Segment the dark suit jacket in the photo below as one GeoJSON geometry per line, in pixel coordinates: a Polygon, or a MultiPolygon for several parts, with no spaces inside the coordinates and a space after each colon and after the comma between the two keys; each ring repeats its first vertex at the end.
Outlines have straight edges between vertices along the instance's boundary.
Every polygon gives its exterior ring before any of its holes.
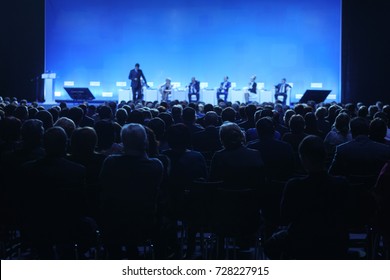
{"type": "Polygon", "coordinates": [[[214,126],[208,126],[202,131],[194,133],[192,137],[192,142],[194,150],[201,152],[214,152],[222,149],[222,146],[219,135],[219,130],[214,126]]]}
{"type": "Polygon", "coordinates": [[[135,69],[132,69],[129,74],[129,78],[131,81],[131,87],[136,87],[141,86],[141,77],[142,77],[146,84],[146,79],[144,75],[142,70],[140,68],[136,73],[135,69]]]}
{"type": "Polygon", "coordinates": [[[144,155],[129,155],[124,154],[120,155],[112,155],[106,158],[103,164],[100,175],[100,179],[102,187],[101,192],[101,197],[102,219],[105,226],[109,228],[115,228],[119,225],[128,226],[132,225],[136,226],[137,223],[142,224],[142,219],[149,223],[153,217],[158,189],[162,180],[164,171],[162,163],[157,159],[151,159],[144,155]]]}
{"type": "Polygon", "coordinates": [[[313,174],[303,178],[295,178],[288,181],[285,187],[281,203],[281,217],[283,222],[288,225],[288,240],[291,242],[289,247],[292,257],[299,259],[324,259],[340,258],[346,253],[348,236],[345,228],[347,213],[348,184],[344,178],[330,176],[325,172],[313,174]]]}
{"type": "Polygon", "coordinates": [[[244,146],[242,146],[235,149],[224,149],[215,153],[211,163],[210,174],[210,181],[224,181],[227,187],[236,188],[255,188],[260,189],[264,183],[265,178],[264,165],[260,152],[256,150],[250,149],[244,146]]]}
{"type": "MultiPolygon", "coordinates": [[[[195,94],[199,94],[200,88],[200,82],[196,80],[195,81],[194,87],[196,92],[195,94]]],[[[191,82],[188,86],[188,94],[191,94],[191,87],[192,83],[191,82]]]]}
{"type": "Polygon", "coordinates": [[[250,86],[249,90],[248,88],[249,92],[253,93],[257,93],[257,83],[255,82],[254,81],[251,88],[250,86]]]}
{"type": "Polygon", "coordinates": [[[291,89],[292,87],[288,84],[286,82],[285,86],[285,90],[284,92],[280,92],[282,84],[283,83],[279,83],[279,85],[278,83],[275,87],[277,95],[279,93],[286,93],[289,87],[291,89]]]}
{"type": "Polygon", "coordinates": [[[287,178],[292,174],[294,167],[294,156],[293,151],[291,147],[288,143],[271,138],[267,139],[256,140],[248,144],[247,147],[259,151],[264,162],[266,171],[268,177],[275,179],[283,179],[287,178]]]}
{"type": "Polygon", "coordinates": [[[219,93],[223,92],[224,93],[228,93],[229,89],[231,86],[231,82],[227,81],[226,85],[224,87],[224,82],[221,82],[220,87],[218,90],[219,93]]]}
{"type": "Polygon", "coordinates": [[[31,227],[45,234],[46,230],[50,231],[53,230],[58,233],[59,228],[67,229],[73,223],[80,217],[85,214],[86,207],[85,188],[86,171],[85,167],[70,161],[63,158],[50,158],[46,157],[35,161],[28,162],[23,166],[25,179],[24,183],[21,187],[21,194],[24,198],[25,215],[27,224],[31,224],[31,227]],[[33,188],[28,180],[32,178],[39,178],[33,188]]]}
{"type": "Polygon", "coordinates": [[[349,175],[370,176],[378,176],[383,166],[390,158],[390,147],[386,145],[375,142],[371,140],[366,136],[360,135],[351,141],[337,146],[335,155],[329,171],[331,174],[347,176],[349,175]]]}

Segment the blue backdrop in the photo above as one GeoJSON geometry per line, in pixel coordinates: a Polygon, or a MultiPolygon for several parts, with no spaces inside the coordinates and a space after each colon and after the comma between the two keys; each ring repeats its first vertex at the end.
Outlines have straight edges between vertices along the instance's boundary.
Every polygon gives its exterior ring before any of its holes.
{"type": "Polygon", "coordinates": [[[330,89],[340,101],[341,35],[341,0],[274,0],[270,1],[228,0],[145,0],[141,1],[127,0],[67,0],[46,0],[46,22],[45,71],[57,72],[56,91],[68,98],[63,89],[64,81],[74,81],[74,86],[89,87],[90,81],[99,81],[101,86],[90,89],[99,100],[102,92],[113,92],[115,100],[118,91],[117,82],[128,82],[128,74],[136,62],[140,63],[147,79],[157,85],[162,84],[166,76],[185,86],[193,75],[202,82],[208,82],[210,87],[217,87],[225,75],[229,76],[231,82],[236,82],[238,87],[246,86],[251,75],[257,75],[257,82],[265,82],[265,89],[270,89],[284,77],[294,84],[292,102],[296,93],[302,93],[314,83],[322,83],[324,89],[330,89]]]}

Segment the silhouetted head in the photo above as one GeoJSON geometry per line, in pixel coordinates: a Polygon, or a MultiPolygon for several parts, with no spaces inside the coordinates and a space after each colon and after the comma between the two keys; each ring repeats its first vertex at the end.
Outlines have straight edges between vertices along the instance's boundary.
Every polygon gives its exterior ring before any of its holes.
{"type": "Polygon", "coordinates": [[[71,150],[73,155],[88,155],[93,154],[97,145],[97,136],[96,132],[93,128],[89,127],[84,127],[82,128],[77,128],[73,133],[71,139],[71,150]]]}
{"type": "Polygon", "coordinates": [[[269,138],[273,138],[275,133],[275,129],[274,124],[271,118],[269,117],[264,117],[260,119],[259,119],[256,124],[256,128],[258,136],[260,139],[269,138]]]}
{"type": "Polygon", "coordinates": [[[79,107],[73,107],[69,109],[68,114],[68,118],[72,120],[76,126],[77,127],[79,127],[81,123],[82,119],[83,121],[84,111],[79,107]]]}
{"type": "Polygon", "coordinates": [[[110,119],[111,120],[113,115],[112,112],[111,108],[108,106],[103,105],[105,106],[100,106],[98,109],[99,118],[102,120],[106,119],[110,119]]]}
{"type": "Polygon", "coordinates": [[[380,118],[375,118],[370,122],[369,129],[369,136],[371,140],[381,143],[385,143],[386,142],[385,139],[387,132],[387,126],[386,121],[380,118]]]}
{"type": "Polygon", "coordinates": [[[145,153],[148,146],[147,137],[145,129],[142,125],[133,123],[128,124],[124,125],[121,131],[121,137],[124,149],[124,153],[127,154],[131,154],[140,155],[145,153]]]}
{"type": "Polygon", "coordinates": [[[49,111],[44,110],[40,110],[35,116],[35,118],[41,120],[43,123],[44,129],[46,130],[52,127],[53,127],[53,118],[49,111]]]}
{"type": "Polygon", "coordinates": [[[156,136],[157,140],[161,140],[164,136],[165,132],[165,124],[164,122],[161,118],[157,117],[149,121],[148,126],[151,130],[152,129],[156,136]]]}
{"type": "Polygon", "coordinates": [[[128,114],[126,110],[123,108],[121,108],[116,111],[116,120],[121,126],[125,125],[128,118],[128,114]]]}
{"type": "Polygon", "coordinates": [[[167,113],[163,112],[165,113],[161,113],[158,115],[158,119],[159,118],[164,121],[165,125],[165,129],[168,129],[174,122],[174,121],[172,117],[169,113],[167,113]]]}
{"type": "Polygon", "coordinates": [[[219,122],[219,118],[217,114],[214,112],[207,112],[205,116],[204,117],[204,125],[205,127],[212,126],[218,126],[219,122]]]}
{"type": "Polygon", "coordinates": [[[61,157],[65,156],[67,147],[67,136],[65,130],[60,127],[54,127],[47,129],[47,130],[44,135],[44,148],[48,157],[61,157]]]}
{"type": "Polygon", "coordinates": [[[106,150],[110,148],[113,144],[115,139],[115,128],[112,122],[108,120],[102,120],[96,122],[94,127],[98,137],[98,150],[106,150]]]}
{"type": "Polygon", "coordinates": [[[168,144],[171,149],[179,150],[183,150],[187,149],[190,145],[191,139],[191,134],[189,129],[186,125],[179,123],[180,124],[175,124],[168,128],[167,133],[166,131],[166,136],[168,144]]]}
{"type": "Polygon", "coordinates": [[[235,122],[236,118],[236,112],[233,108],[229,107],[228,107],[224,109],[223,110],[221,114],[222,122],[235,122]]]}
{"type": "Polygon", "coordinates": [[[195,109],[191,108],[192,107],[188,107],[183,110],[183,112],[182,117],[184,122],[188,124],[192,124],[195,123],[196,117],[196,113],[195,109]]]}
{"type": "Polygon", "coordinates": [[[358,112],[358,117],[366,118],[368,115],[368,108],[365,106],[363,105],[359,107],[358,112]]]}
{"type": "Polygon", "coordinates": [[[334,125],[337,131],[341,132],[339,133],[347,134],[349,131],[349,126],[350,118],[348,114],[344,113],[340,113],[336,118],[334,125]]]}
{"type": "Polygon", "coordinates": [[[148,143],[147,152],[148,156],[153,157],[158,155],[159,153],[158,146],[159,148],[159,143],[156,138],[156,136],[152,129],[150,129],[150,128],[146,126],[144,127],[147,135],[148,143]]]}
{"type": "Polygon", "coordinates": [[[320,137],[311,135],[304,138],[300,144],[298,150],[301,161],[303,166],[309,173],[321,171],[324,169],[325,164],[326,154],[325,147],[323,141],[320,137]]]}
{"type": "Polygon", "coordinates": [[[128,121],[129,123],[133,123],[144,124],[144,116],[141,110],[132,110],[128,116],[128,121]]]}
{"type": "Polygon", "coordinates": [[[67,135],[68,139],[70,139],[73,133],[76,128],[76,126],[74,122],[70,118],[64,117],[62,117],[57,120],[57,121],[54,125],[54,126],[58,126],[63,128],[65,131],[67,135]]]}
{"type": "Polygon", "coordinates": [[[291,132],[295,134],[299,134],[304,132],[305,122],[304,118],[300,115],[296,115],[298,114],[294,115],[290,118],[289,125],[291,132]]]}
{"type": "Polygon", "coordinates": [[[18,106],[14,111],[13,115],[17,118],[23,122],[29,118],[28,109],[27,107],[22,105],[23,106],[18,106]]]}
{"type": "Polygon", "coordinates": [[[245,140],[245,139],[244,135],[239,126],[235,123],[227,122],[229,123],[224,123],[220,128],[220,138],[223,145],[226,149],[234,149],[240,147],[244,144],[245,140]]]}
{"type": "Polygon", "coordinates": [[[182,117],[183,107],[180,105],[174,105],[172,108],[171,113],[172,111],[172,117],[175,119],[181,118],[182,117]]]}
{"type": "Polygon", "coordinates": [[[44,133],[43,122],[37,119],[29,119],[24,122],[21,128],[21,135],[23,143],[23,147],[33,149],[41,146],[44,133]]]}
{"type": "Polygon", "coordinates": [[[360,135],[368,136],[369,134],[369,123],[366,119],[359,117],[355,117],[357,118],[353,118],[350,122],[350,128],[353,139],[354,138],[360,135]]]}

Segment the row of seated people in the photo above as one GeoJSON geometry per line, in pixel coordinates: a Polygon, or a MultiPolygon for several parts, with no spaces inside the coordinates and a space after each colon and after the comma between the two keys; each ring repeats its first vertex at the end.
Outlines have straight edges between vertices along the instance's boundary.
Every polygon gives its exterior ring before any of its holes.
{"type": "MultiPolygon", "coordinates": [[[[141,232],[134,236],[134,227],[143,228],[146,219],[159,221],[150,225],[149,232],[153,232],[160,258],[165,258],[167,249],[175,245],[175,221],[180,214],[183,188],[193,180],[202,178],[214,181],[224,181],[226,188],[256,188],[262,191],[269,180],[286,180],[295,176],[294,172],[301,171],[300,175],[307,174],[304,179],[290,180],[283,192],[281,217],[275,217],[268,213],[270,232],[276,229],[274,224],[281,222],[291,225],[288,231],[280,232],[271,238],[267,250],[269,257],[274,257],[280,253],[274,248],[280,248],[295,258],[308,257],[312,243],[327,236],[329,224],[340,227],[341,215],[334,219],[346,202],[342,189],[346,187],[346,181],[332,177],[325,172],[326,146],[320,135],[306,138],[316,133],[305,133],[305,121],[311,112],[307,112],[303,117],[295,111],[288,122],[291,132],[276,129],[282,126],[276,110],[263,109],[259,112],[256,107],[248,106],[243,109],[248,119],[236,125],[236,112],[229,107],[224,109],[220,116],[210,109],[203,117],[197,119],[195,110],[190,107],[183,110],[177,105],[169,112],[159,112],[157,116],[146,121],[145,114],[139,110],[131,111],[123,125],[112,121],[112,111],[107,107],[100,108],[99,117],[93,124],[94,128],[80,126],[83,115],[74,121],[66,117],[58,119],[55,126],[45,126],[45,119],[39,116],[23,122],[16,118],[8,116],[2,120],[4,145],[1,170],[4,224],[13,224],[22,228],[27,242],[37,248],[41,258],[51,258],[49,246],[53,243],[65,243],[70,239],[82,239],[79,243],[88,245],[94,237],[90,228],[97,228],[94,219],[103,230],[103,235],[111,258],[119,258],[121,245],[125,244],[134,250],[136,241],[145,235],[141,232]],[[22,143],[10,145],[10,139],[18,134],[18,129],[21,134],[22,143]],[[300,141],[289,141],[287,136],[302,134],[300,141]],[[296,246],[308,249],[297,255],[296,246]],[[39,183],[37,188],[31,184],[35,178],[39,183]],[[93,219],[78,219],[87,215],[93,219]],[[325,217],[329,223],[319,223],[325,217]],[[248,143],[249,136],[254,140],[248,143]],[[96,147],[102,152],[97,154],[96,147]]],[[[330,174],[351,177],[357,174],[377,177],[381,168],[390,157],[388,146],[370,139],[376,130],[361,116],[347,122],[353,140],[346,139],[346,144],[337,146],[334,158],[329,170],[330,174]]],[[[375,194],[381,208],[381,216],[386,217],[388,164],[382,171],[375,194]]],[[[337,258],[341,245],[330,252],[310,256],[313,258],[337,258]]],[[[350,114],[341,110],[335,118],[346,119],[350,114]]],[[[73,117],[71,112],[84,112],[74,107],[69,110],[68,117],[73,117]]],[[[381,228],[388,231],[388,226],[382,217],[381,228]]],[[[279,208],[277,201],[269,207],[267,209],[279,208]]],[[[346,235],[334,236],[340,243],[346,235]]],[[[327,134],[340,131],[340,127],[336,127],[327,134]]],[[[284,113],[285,123],[291,110],[284,113]]]]}

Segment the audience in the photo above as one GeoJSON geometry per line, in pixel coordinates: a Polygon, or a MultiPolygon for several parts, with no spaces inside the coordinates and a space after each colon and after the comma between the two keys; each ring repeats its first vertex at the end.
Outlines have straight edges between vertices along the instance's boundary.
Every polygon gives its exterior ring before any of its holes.
{"type": "Polygon", "coordinates": [[[121,137],[123,145],[123,154],[108,156],[103,164],[100,175],[100,180],[102,185],[101,192],[101,215],[104,240],[107,247],[109,259],[118,259],[122,258],[121,249],[123,245],[127,246],[127,258],[137,258],[137,245],[139,241],[151,236],[155,228],[154,222],[156,198],[160,184],[163,178],[164,169],[162,163],[157,159],[148,157],[147,153],[148,143],[147,135],[143,126],[139,124],[126,124],[121,131],[121,137]]]}
{"type": "MultiPolygon", "coordinates": [[[[115,102],[97,106],[85,104],[70,106],[64,103],[48,108],[22,100],[0,98],[0,160],[1,228],[19,230],[22,237],[22,244],[36,259],[74,258],[73,244],[78,243],[78,251],[83,253],[96,239],[96,229],[100,230],[107,259],[138,258],[137,246],[150,239],[154,246],[157,258],[180,258],[177,221],[183,221],[184,197],[192,181],[218,182],[231,191],[249,188],[258,190],[262,216],[262,230],[267,237],[281,225],[287,226],[287,230],[278,232],[267,242],[266,253],[269,258],[320,259],[346,258],[346,230],[352,216],[345,217],[344,205],[353,212],[363,212],[353,217],[363,225],[370,225],[389,241],[387,179],[390,152],[389,105],[378,102],[374,105],[356,104],[316,104],[312,102],[294,105],[294,109],[271,103],[257,104],[221,103],[217,106],[175,101],[142,103],[122,102],[117,106],[115,102]],[[361,204],[371,205],[372,192],[376,209],[371,209],[361,204]],[[333,175],[345,176],[351,188],[347,189],[346,181],[333,175]],[[365,195],[356,196],[362,185],[365,195]],[[281,217],[278,206],[281,202],[281,217]],[[126,255],[121,249],[125,245],[126,255]],[[32,187],[32,180],[38,184],[32,187]]],[[[195,252],[197,228],[183,224],[187,232],[187,257],[195,252]]],[[[240,248],[250,239],[238,238],[240,248]]]]}
{"type": "Polygon", "coordinates": [[[350,121],[350,128],[353,140],[337,146],[333,161],[328,172],[334,175],[340,175],[349,177],[364,176],[368,176],[374,178],[378,176],[380,171],[383,166],[390,158],[390,147],[386,145],[372,141],[369,137],[369,124],[367,120],[360,117],[356,117],[350,121]]]}
{"type": "Polygon", "coordinates": [[[316,136],[306,136],[299,146],[299,153],[302,164],[308,173],[307,177],[299,178],[294,178],[287,182],[283,194],[281,202],[281,217],[284,224],[288,226],[286,230],[280,231],[274,234],[268,241],[265,248],[268,256],[272,259],[342,259],[346,257],[348,235],[345,227],[346,211],[346,205],[348,193],[348,185],[346,181],[340,177],[333,177],[327,174],[325,167],[326,152],[323,143],[322,139],[316,136]]]}
{"type": "Polygon", "coordinates": [[[213,158],[212,158],[210,170],[210,181],[224,181],[227,188],[250,188],[261,189],[264,184],[265,176],[264,163],[260,152],[256,150],[250,149],[245,146],[245,137],[239,126],[235,123],[225,122],[220,128],[220,138],[224,149],[221,150],[215,153],[213,158]]]}

